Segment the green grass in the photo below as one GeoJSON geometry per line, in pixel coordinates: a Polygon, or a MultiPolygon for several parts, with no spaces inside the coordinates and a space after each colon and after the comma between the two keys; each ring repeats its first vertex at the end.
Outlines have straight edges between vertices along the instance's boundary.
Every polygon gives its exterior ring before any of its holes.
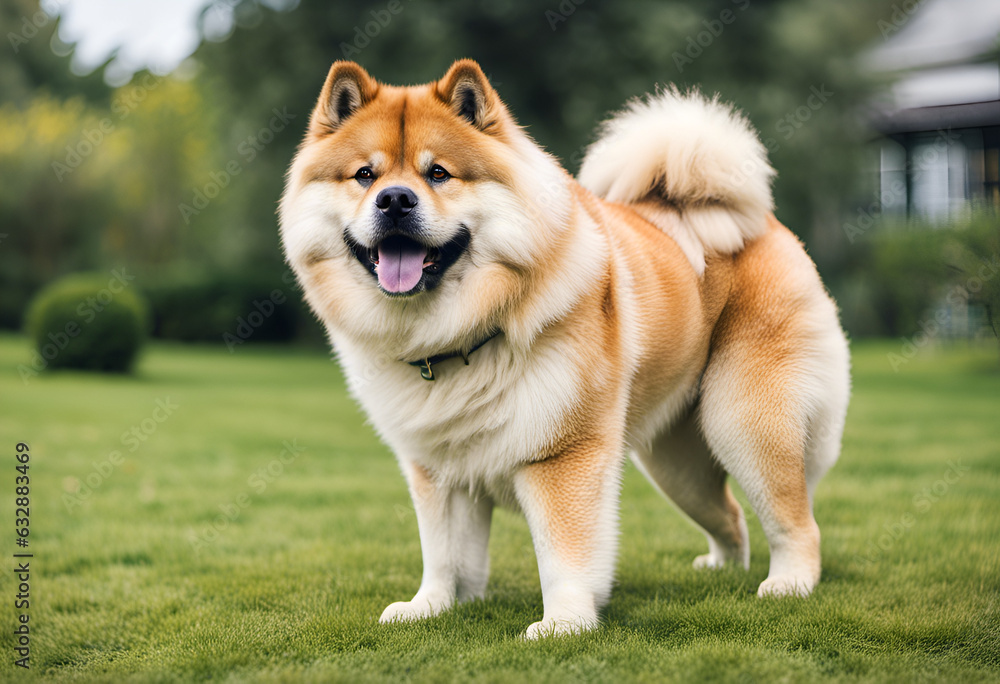
{"type": "Polygon", "coordinates": [[[954,350],[912,360],[894,374],[886,358],[899,342],[856,344],[854,351],[854,394],[841,459],[819,488],[815,510],[823,532],[824,578],[810,600],[758,600],[753,593],[768,571],[766,546],[759,524],[748,509],[752,544],[751,570],[694,571],[690,563],[706,543],[630,466],[625,478],[621,512],[622,541],[615,589],[599,630],[583,636],[529,643],[518,637],[541,613],[541,597],[530,537],[521,517],[498,510],[491,545],[493,570],[487,598],[418,624],[382,626],[376,620],[386,604],[412,596],[422,572],[415,519],[394,460],[347,396],[337,367],[322,352],[248,347],[236,349],[156,345],[142,358],[136,377],[51,372],[22,383],[15,366],[30,357],[25,339],[0,336],[0,444],[5,454],[1,478],[6,530],[0,540],[7,562],[0,576],[0,677],[10,681],[443,681],[453,679],[505,681],[1000,681],[1000,373],[995,350],[954,350]],[[14,445],[23,440],[31,444],[31,672],[13,666],[14,591],[14,445]],[[121,434],[153,416],[157,399],[168,399],[178,407],[131,452],[121,434]],[[216,538],[197,551],[190,539],[237,501],[248,503],[216,538]],[[96,483],[95,464],[108,474],[85,500],[65,499],[89,478],[96,483]],[[270,463],[276,476],[262,491],[248,479],[270,463]],[[276,473],[284,441],[305,449],[276,473]],[[100,465],[115,450],[123,452],[120,466],[100,465]],[[949,460],[969,471],[949,472],[949,460]]]}

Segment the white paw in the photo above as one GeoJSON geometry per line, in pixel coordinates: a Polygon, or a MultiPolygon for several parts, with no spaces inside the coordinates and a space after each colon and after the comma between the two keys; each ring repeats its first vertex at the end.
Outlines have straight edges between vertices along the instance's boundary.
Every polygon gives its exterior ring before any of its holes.
{"type": "Polygon", "coordinates": [[[721,568],[726,564],[726,559],[719,555],[713,553],[709,553],[696,557],[693,563],[693,567],[697,569],[705,569],[703,568],[717,569],[721,568]]]}
{"type": "Polygon", "coordinates": [[[735,544],[730,543],[722,544],[712,537],[708,536],[709,553],[696,557],[693,564],[694,568],[699,569],[705,568],[718,569],[729,563],[737,564],[745,569],[749,569],[749,542],[745,519],[741,516],[739,521],[740,533],[739,543],[735,544]]]}
{"type": "Polygon", "coordinates": [[[403,622],[413,621],[434,616],[446,608],[446,605],[434,605],[425,599],[420,599],[415,597],[413,601],[392,603],[385,609],[379,619],[380,623],[403,622]]]}
{"type": "Polygon", "coordinates": [[[809,596],[816,582],[799,576],[791,575],[781,575],[774,577],[769,577],[759,585],[757,597],[777,597],[794,596],[803,598],[809,596]]]}
{"type": "Polygon", "coordinates": [[[598,623],[596,618],[590,619],[579,617],[572,618],[547,618],[532,624],[528,627],[524,635],[525,639],[536,640],[540,638],[575,634],[579,634],[596,628],[598,623]]]}

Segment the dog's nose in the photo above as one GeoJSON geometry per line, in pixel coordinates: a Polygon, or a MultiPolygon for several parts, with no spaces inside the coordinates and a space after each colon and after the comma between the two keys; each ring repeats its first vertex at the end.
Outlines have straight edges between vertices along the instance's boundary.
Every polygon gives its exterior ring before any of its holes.
{"type": "Polygon", "coordinates": [[[375,204],[381,212],[394,221],[398,221],[409,213],[418,204],[418,199],[415,193],[407,187],[401,186],[391,186],[380,191],[376,197],[375,204]]]}

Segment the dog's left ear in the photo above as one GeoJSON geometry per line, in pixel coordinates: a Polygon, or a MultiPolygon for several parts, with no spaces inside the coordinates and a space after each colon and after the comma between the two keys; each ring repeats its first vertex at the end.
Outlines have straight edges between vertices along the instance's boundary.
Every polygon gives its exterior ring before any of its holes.
{"type": "Polygon", "coordinates": [[[470,59],[463,59],[455,62],[442,79],[437,82],[436,91],[439,98],[449,106],[455,114],[464,119],[481,131],[491,133],[496,132],[503,114],[504,108],[498,95],[477,63],[470,59]]]}

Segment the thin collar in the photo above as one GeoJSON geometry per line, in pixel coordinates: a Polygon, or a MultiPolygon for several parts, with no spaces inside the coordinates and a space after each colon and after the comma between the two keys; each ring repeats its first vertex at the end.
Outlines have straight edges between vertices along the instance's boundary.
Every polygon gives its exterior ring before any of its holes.
{"type": "Polygon", "coordinates": [[[465,365],[469,365],[469,356],[500,334],[501,330],[496,329],[483,339],[478,342],[467,352],[462,351],[440,354],[422,359],[408,364],[419,368],[421,377],[425,380],[432,381],[436,379],[432,366],[453,358],[460,357],[464,360],[465,365]]]}

